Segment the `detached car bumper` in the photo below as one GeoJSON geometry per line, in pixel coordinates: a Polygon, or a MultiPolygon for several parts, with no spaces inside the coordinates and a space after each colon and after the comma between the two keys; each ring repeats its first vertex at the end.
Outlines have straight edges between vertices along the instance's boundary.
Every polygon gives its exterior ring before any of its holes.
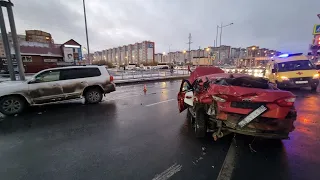
{"type": "Polygon", "coordinates": [[[108,93],[112,92],[116,90],[116,86],[115,83],[112,82],[112,83],[106,85],[104,91],[105,94],[108,93]]]}
{"type": "Polygon", "coordinates": [[[287,88],[285,87],[292,88],[307,87],[311,87],[318,86],[319,84],[319,79],[305,78],[294,78],[286,81],[278,82],[277,81],[277,86],[281,88],[287,88]]]}
{"type": "Polygon", "coordinates": [[[288,139],[289,137],[289,133],[293,131],[295,129],[294,124],[295,119],[296,121],[296,112],[295,110],[291,110],[287,116],[283,119],[268,118],[260,117],[257,118],[248,124],[244,127],[239,127],[238,124],[245,116],[236,114],[232,114],[234,115],[229,114],[228,119],[223,121],[226,125],[223,129],[228,131],[237,133],[247,135],[271,139],[288,139]]]}

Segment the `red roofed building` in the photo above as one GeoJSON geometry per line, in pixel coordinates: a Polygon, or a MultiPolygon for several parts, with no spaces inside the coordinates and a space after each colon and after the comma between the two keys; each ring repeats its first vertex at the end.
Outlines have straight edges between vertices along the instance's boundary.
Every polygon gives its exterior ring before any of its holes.
{"type": "MultiPolygon", "coordinates": [[[[44,69],[57,67],[62,66],[75,65],[80,63],[82,59],[81,45],[72,39],[63,44],[42,43],[34,42],[29,42],[25,41],[20,43],[20,47],[21,55],[23,63],[25,69],[25,73],[36,73],[44,69]]],[[[6,58],[2,58],[0,62],[0,67],[6,71],[7,71],[7,62],[6,58]]],[[[14,57],[13,62],[15,67],[17,64],[14,57]]],[[[14,52],[11,53],[14,54],[14,52]]]]}

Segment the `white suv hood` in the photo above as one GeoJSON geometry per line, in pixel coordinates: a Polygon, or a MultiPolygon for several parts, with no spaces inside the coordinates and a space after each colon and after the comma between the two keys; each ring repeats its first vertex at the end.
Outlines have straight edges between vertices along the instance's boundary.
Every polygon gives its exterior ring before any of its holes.
{"type": "Polygon", "coordinates": [[[1,82],[0,85],[0,96],[11,94],[27,90],[28,89],[28,85],[26,81],[4,81],[6,82],[1,82]]]}

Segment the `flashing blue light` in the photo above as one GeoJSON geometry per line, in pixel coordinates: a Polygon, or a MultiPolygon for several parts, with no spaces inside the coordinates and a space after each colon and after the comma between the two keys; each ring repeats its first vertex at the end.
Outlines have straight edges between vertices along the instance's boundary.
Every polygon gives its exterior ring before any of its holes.
{"type": "Polygon", "coordinates": [[[289,54],[282,54],[277,57],[281,58],[289,57],[289,54]]]}

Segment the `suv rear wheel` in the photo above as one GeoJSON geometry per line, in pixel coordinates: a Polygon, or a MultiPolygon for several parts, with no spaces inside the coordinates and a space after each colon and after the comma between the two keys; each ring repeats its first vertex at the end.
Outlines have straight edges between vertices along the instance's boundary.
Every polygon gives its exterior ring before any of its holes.
{"type": "Polygon", "coordinates": [[[103,95],[100,89],[95,87],[88,89],[85,93],[85,102],[89,104],[95,104],[101,102],[101,101],[103,97],[103,95]]]}
{"type": "Polygon", "coordinates": [[[0,99],[0,112],[5,115],[10,116],[17,114],[20,114],[25,109],[26,105],[26,101],[22,98],[18,96],[7,96],[0,99]]]}

